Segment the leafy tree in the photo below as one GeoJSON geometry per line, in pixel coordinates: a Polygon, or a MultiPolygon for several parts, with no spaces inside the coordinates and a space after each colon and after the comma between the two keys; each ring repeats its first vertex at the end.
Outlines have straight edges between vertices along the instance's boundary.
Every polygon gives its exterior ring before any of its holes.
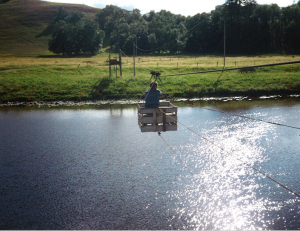
{"type": "Polygon", "coordinates": [[[67,15],[63,20],[64,20],[69,23],[71,23],[75,26],[76,23],[82,19],[83,19],[84,15],[82,12],[76,11],[74,12],[72,12],[67,15]]]}
{"type": "Polygon", "coordinates": [[[128,54],[132,54],[133,48],[133,43],[137,37],[138,47],[143,48],[138,52],[143,53],[143,49],[161,53],[166,51],[172,53],[181,52],[204,53],[223,53],[224,35],[224,20],[226,29],[226,52],[232,54],[248,54],[281,52],[300,53],[300,9],[300,0],[297,4],[284,8],[280,8],[277,4],[265,5],[261,5],[257,4],[256,0],[226,0],[224,4],[219,6],[209,13],[196,14],[194,17],[187,17],[173,14],[165,9],[158,12],[151,11],[143,16],[137,8],[131,12],[112,5],[108,5],[97,14],[97,21],[100,25],[100,29],[104,30],[106,35],[105,40],[106,45],[110,45],[113,50],[122,49],[128,54]]]}
{"type": "Polygon", "coordinates": [[[67,18],[69,16],[69,12],[63,7],[60,7],[54,19],[54,23],[56,23],[62,20],[64,21],[66,17],[67,18]]]}
{"type": "Polygon", "coordinates": [[[282,10],[282,24],[284,28],[283,35],[283,39],[285,46],[285,50],[290,53],[300,53],[300,1],[298,1],[298,3],[291,6],[287,7],[282,10]]]}
{"type": "Polygon", "coordinates": [[[69,48],[70,32],[70,28],[66,23],[66,22],[62,20],[56,23],[55,29],[51,37],[48,42],[49,50],[50,51],[57,54],[63,53],[64,55],[72,53],[72,52],[69,48]]]}
{"type": "Polygon", "coordinates": [[[98,30],[98,25],[96,22],[90,21],[86,21],[82,31],[82,51],[85,52],[90,52],[91,54],[95,54],[95,52],[99,51],[102,46],[104,35],[105,37],[105,32],[100,30],[98,30]]]}
{"type": "Polygon", "coordinates": [[[105,31],[106,35],[109,36],[115,28],[117,28],[119,21],[126,16],[126,11],[116,6],[112,5],[107,5],[105,8],[101,9],[97,15],[96,14],[96,19],[99,25],[101,30],[105,31]]]}
{"type": "Polygon", "coordinates": [[[100,50],[103,42],[105,35],[104,31],[100,30],[98,24],[93,21],[83,19],[83,14],[79,12],[73,12],[69,13],[62,8],[60,8],[54,20],[53,27],[53,32],[50,39],[48,43],[49,51],[57,54],[70,55],[77,55],[81,52],[87,52],[93,54],[100,50]],[[56,20],[61,19],[58,21],[56,20]]]}

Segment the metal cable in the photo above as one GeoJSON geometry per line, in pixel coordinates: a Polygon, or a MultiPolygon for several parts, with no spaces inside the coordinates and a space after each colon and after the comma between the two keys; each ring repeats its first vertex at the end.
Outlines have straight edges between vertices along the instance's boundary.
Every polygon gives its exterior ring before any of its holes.
{"type": "MultiPolygon", "coordinates": [[[[281,126],[283,126],[295,129],[300,129],[299,127],[292,126],[278,123],[269,121],[261,120],[263,119],[258,119],[242,115],[234,114],[234,113],[230,115],[232,115],[243,118],[245,118],[258,121],[271,124],[281,126]]],[[[227,113],[222,111],[221,111],[208,108],[203,107],[203,109],[219,112],[223,113],[227,113]]],[[[189,105],[192,106],[194,105],[189,105]]]]}
{"type": "Polygon", "coordinates": [[[210,73],[215,72],[237,70],[242,69],[253,68],[262,67],[273,66],[280,65],[295,64],[300,63],[300,60],[296,60],[298,61],[293,61],[277,63],[269,64],[258,65],[242,67],[233,68],[221,69],[211,70],[195,72],[185,73],[181,73],[166,75],[161,75],[160,77],[178,76],[181,75],[199,74],[204,73],[210,73]]]}
{"type": "Polygon", "coordinates": [[[228,151],[211,141],[205,137],[201,135],[195,131],[183,124],[171,116],[168,115],[164,112],[160,109],[159,110],[167,116],[171,118],[175,121],[183,126],[194,133],[200,137],[204,139],[213,145],[217,147],[226,153],[232,156],[236,159],[238,160],[249,167],[261,174],[273,181],[282,187],[289,191],[295,195],[300,198],[300,194],[299,194],[294,191],[290,189],[286,186],[274,179],[270,176],[263,172],[251,165],[245,162],[228,151]]]}
{"type": "Polygon", "coordinates": [[[182,164],[188,171],[201,187],[213,201],[222,211],[224,209],[216,202],[212,196],[208,191],[200,182],[195,175],[182,160],[176,153],[173,148],[172,148],[170,144],[169,145],[163,137],[162,136],[160,132],[159,135],[162,139],[167,145],[173,153],[179,160],[182,164]]]}

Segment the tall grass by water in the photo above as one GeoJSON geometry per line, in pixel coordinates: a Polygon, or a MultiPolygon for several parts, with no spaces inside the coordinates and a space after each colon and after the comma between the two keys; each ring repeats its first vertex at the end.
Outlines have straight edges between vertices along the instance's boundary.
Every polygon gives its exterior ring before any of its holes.
{"type": "MultiPolygon", "coordinates": [[[[138,99],[147,88],[149,84],[151,76],[148,72],[152,70],[160,71],[163,75],[203,71],[223,68],[223,57],[217,56],[140,56],[136,58],[136,73],[134,77],[132,57],[123,57],[123,76],[120,77],[119,68],[112,67],[112,75],[109,79],[109,69],[107,63],[108,54],[100,54],[96,56],[63,57],[52,55],[25,57],[17,56],[0,56],[0,98],[1,102],[12,101],[36,101],[59,100],[112,99],[138,99]]],[[[242,95],[281,94],[291,94],[300,92],[300,64],[256,68],[249,72],[233,71],[166,77],[162,77],[159,83],[159,87],[167,97],[192,97],[215,96],[242,95]]],[[[239,67],[299,60],[300,56],[274,56],[226,57],[226,68],[239,67]]],[[[118,54],[112,54],[112,58],[118,54]]]]}

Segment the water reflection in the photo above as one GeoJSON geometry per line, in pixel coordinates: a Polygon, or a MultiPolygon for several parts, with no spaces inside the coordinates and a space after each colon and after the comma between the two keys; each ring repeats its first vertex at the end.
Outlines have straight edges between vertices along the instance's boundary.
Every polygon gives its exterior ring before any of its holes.
{"type": "Polygon", "coordinates": [[[135,107],[128,106],[118,107],[101,107],[73,109],[43,109],[35,110],[5,109],[0,111],[0,166],[1,196],[0,229],[7,229],[299,229],[300,201],[292,194],[239,161],[239,159],[261,170],[296,191],[300,193],[299,176],[300,153],[299,130],[246,119],[232,115],[232,113],[288,124],[300,127],[299,112],[300,106],[299,102],[286,104],[275,101],[273,106],[247,101],[243,107],[232,106],[232,102],[220,102],[211,105],[194,102],[193,108],[188,103],[179,107],[179,121],[209,140],[209,142],[179,125],[177,132],[167,132],[162,134],[193,173],[193,177],[159,137],[156,133],[141,133],[137,124],[137,111],[135,107]],[[202,108],[208,106],[218,110],[212,111],[202,108]],[[223,108],[222,103],[230,105],[223,108]]]}

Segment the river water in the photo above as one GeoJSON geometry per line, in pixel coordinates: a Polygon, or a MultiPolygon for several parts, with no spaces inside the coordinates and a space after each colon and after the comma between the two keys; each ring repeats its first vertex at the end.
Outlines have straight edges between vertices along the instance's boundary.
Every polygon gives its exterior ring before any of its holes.
{"type": "Polygon", "coordinates": [[[285,98],[287,99],[233,100],[174,102],[178,107],[178,121],[184,125],[178,124],[178,131],[162,133],[162,138],[156,133],[141,133],[137,123],[137,106],[118,106],[43,108],[26,107],[22,108],[0,108],[0,229],[7,229],[226,229],[300,229],[300,198],[253,169],[258,169],[294,191],[300,194],[300,130],[236,116],[240,115],[297,127],[300,127],[300,98],[285,98]]]}

